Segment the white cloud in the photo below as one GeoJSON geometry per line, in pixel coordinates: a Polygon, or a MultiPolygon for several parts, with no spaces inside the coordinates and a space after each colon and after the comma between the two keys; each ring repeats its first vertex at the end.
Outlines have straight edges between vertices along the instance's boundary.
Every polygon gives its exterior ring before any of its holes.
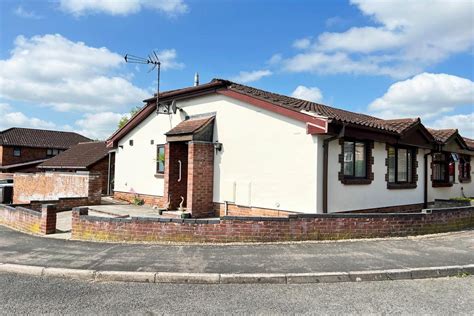
{"type": "Polygon", "coordinates": [[[277,54],[272,55],[270,59],[267,62],[267,64],[274,65],[280,63],[283,59],[283,58],[281,54],[277,53],[277,54]]]}
{"type": "Polygon", "coordinates": [[[293,47],[299,49],[304,49],[308,48],[311,44],[311,39],[309,38],[304,38],[296,40],[295,40],[293,44],[293,47]]]}
{"type": "Polygon", "coordinates": [[[188,7],[183,0],[60,0],[60,9],[75,16],[79,16],[87,14],[102,13],[113,15],[123,15],[121,16],[137,13],[143,9],[149,9],[163,12],[170,15],[175,15],[184,13],[188,11],[188,7]]]}
{"type": "Polygon", "coordinates": [[[178,62],[176,61],[177,57],[177,53],[175,49],[167,49],[165,50],[159,51],[157,54],[162,65],[162,69],[164,70],[171,69],[182,69],[185,67],[184,63],[178,62]]]}
{"type": "Polygon", "coordinates": [[[38,118],[32,117],[27,117],[24,113],[20,112],[14,112],[10,105],[5,103],[0,103],[0,117],[2,118],[0,121],[0,130],[12,127],[40,128],[44,128],[49,129],[55,128],[57,126],[53,122],[42,120],[38,118]]]}
{"type": "Polygon", "coordinates": [[[33,19],[42,19],[43,17],[37,14],[33,11],[29,11],[25,9],[20,5],[13,11],[15,15],[16,15],[22,18],[33,19]]]}
{"type": "Polygon", "coordinates": [[[442,117],[431,123],[426,124],[429,126],[436,129],[442,129],[457,128],[462,136],[470,138],[474,138],[474,112],[469,114],[460,114],[442,117]]]}
{"type": "Polygon", "coordinates": [[[392,84],[384,95],[372,102],[369,106],[369,110],[376,116],[384,118],[413,117],[433,118],[444,113],[450,112],[459,106],[470,105],[474,105],[474,83],[468,79],[446,74],[442,74],[422,73],[412,78],[392,84]]]}
{"type": "Polygon", "coordinates": [[[247,83],[257,81],[264,77],[266,77],[272,75],[272,72],[269,70],[256,70],[258,71],[253,71],[249,72],[245,71],[241,71],[238,76],[232,78],[231,80],[234,81],[242,83],[247,83]]]}
{"type": "Polygon", "coordinates": [[[356,5],[361,12],[369,17],[375,22],[376,26],[353,27],[344,32],[328,32],[320,34],[310,45],[305,45],[306,51],[289,58],[285,62],[285,70],[297,72],[373,74],[378,75],[387,75],[398,78],[405,78],[421,71],[427,67],[443,61],[453,54],[468,51],[474,46],[474,32],[472,16],[474,16],[474,3],[469,0],[450,1],[438,0],[427,1],[403,0],[372,1],[366,0],[352,0],[352,4],[356,5]],[[324,59],[325,63],[317,62],[324,59]]]}
{"type": "MultiPolygon", "coordinates": [[[[0,61],[0,96],[8,99],[24,101],[54,108],[59,111],[69,111],[74,110],[87,112],[114,111],[121,111],[149,96],[149,92],[133,85],[127,78],[131,77],[118,73],[124,65],[123,57],[103,47],[99,48],[91,47],[82,42],[73,42],[58,34],[53,35],[49,34],[42,36],[35,36],[31,38],[20,36],[16,38],[10,58],[0,61]]],[[[173,48],[159,52],[164,69],[183,68],[183,64],[176,61],[176,52],[173,48]]]]}
{"type": "Polygon", "coordinates": [[[305,100],[320,103],[318,102],[322,102],[323,97],[322,93],[319,88],[315,87],[308,87],[301,85],[300,85],[293,92],[291,96],[296,98],[305,100]]]}
{"type": "Polygon", "coordinates": [[[103,140],[108,138],[117,128],[118,123],[123,116],[128,114],[124,114],[109,112],[100,112],[102,113],[85,114],[82,119],[76,121],[75,124],[77,128],[76,132],[91,138],[103,140]]]}

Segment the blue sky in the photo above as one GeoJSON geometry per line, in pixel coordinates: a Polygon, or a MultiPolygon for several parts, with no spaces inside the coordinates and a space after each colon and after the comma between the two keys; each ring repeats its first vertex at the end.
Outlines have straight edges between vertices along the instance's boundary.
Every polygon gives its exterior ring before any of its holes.
{"type": "Polygon", "coordinates": [[[472,1],[372,1],[364,0],[342,1],[292,1],[144,0],[105,1],[75,0],[38,1],[7,1],[0,2],[0,129],[19,126],[78,131],[94,138],[106,138],[115,129],[118,119],[155,90],[155,73],[147,73],[147,68],[124,63],[122,57],[126,52],[144,57],[153,50],[158,51],[163,62],[162,89],[173,89],[192,85],[194,73],[199,72],[202,83],[215,77],[224,78],[276,92],[385,118],[406,117],[421,117],[425,125],[437,128],[459,128],[463,135],[474,138],[474,69],[473,56],[474,34],[474,5],[472,1]]]}

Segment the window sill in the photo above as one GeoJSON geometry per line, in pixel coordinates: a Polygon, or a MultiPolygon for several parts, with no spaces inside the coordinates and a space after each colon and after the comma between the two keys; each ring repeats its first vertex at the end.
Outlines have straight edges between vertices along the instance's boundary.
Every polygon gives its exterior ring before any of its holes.
{"type": "Polygon", "coordinates": [[[366,185],[371,184],[372,180],[368,179],[342,179],[341,182],[342,183],[346,185],[366,185]]]}
{"type": "Polygon", "coordinates": [[[155,173],[154,177],[157,178],[164,178],[164,173],[155,173]]]}
{"type": "Polygon", "coordinates": [[[453,183],[432,183],[432,187],[452,187],[453,185],[453,183]]]}
{"type": "Polygon", "coordinates": [[[417,185],[416,183],[387,183],[387,189],[414,189],[418,186],[417,185]]]}

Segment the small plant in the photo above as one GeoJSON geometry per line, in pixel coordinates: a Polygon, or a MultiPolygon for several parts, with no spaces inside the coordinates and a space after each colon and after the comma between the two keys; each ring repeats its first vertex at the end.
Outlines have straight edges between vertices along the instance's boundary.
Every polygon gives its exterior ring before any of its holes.
{"type": "Polygon", "coordinates": [[[459,278],[464,278],[469,276],[472,275],[468,272],[460,272],[455,276],[459,278]]]}
{"type": "Polygon", "coordinates": [[[132,204],[139,206],[144,204],[144,200],[140,198],[139,198],[138,194],[136,194],[133,199],[132,202],[132,204]]]}
{"type": "Polygon", "coordinates": [[[457,197],[456,197],[455,198],[451,198],[450,200],[459,201],[464,201],[468,202],[470,201],[474,201],[474,198],[457,197]]]}

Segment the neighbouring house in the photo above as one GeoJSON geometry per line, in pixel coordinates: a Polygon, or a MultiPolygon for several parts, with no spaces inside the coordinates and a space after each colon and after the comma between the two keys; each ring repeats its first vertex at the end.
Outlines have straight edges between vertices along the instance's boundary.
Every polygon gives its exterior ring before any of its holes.
{"type": "Polygon", "coordinates": [[[69,132],[13,127],[0,132],[0,173],[5,172],[13,173],[14,172],[34,172],[38,171],[37,166],[48,159],[57,155],[63,151],[81,142],[87,142],[92,140],[74,132],[69,132]]]}
{"type": "Polygon", "coordinates": [[[269,92],[221,79],[214,79],[209,83],[161,93],[157,107],[156,96],[147,100],[144,107],[108,139],[108,146],[115,154],[115,170],[114,197],[130,201],[138,196],[147,204],[177,208],[181,201],[194,218],[226,214],[233,215],[279,216],[293,212],[302,213],[325,213],[351,211],[398,211],[419,210],[438,198],[450,198],[474,195],[470,163],[474,152],[473,141],[462,137],[457,130],[428,130],[418,118],[386,120],[269,92]]]}
{"type": "Polygon", "coordinates": [[[111,169],[111,156],[105,142],[84,142],[73,146],[69,149],[61,153],[56,156],[45,161],[38,166],[39,170],[48,171],[73,172],[79,173],[90,172],[99,173],[101,176],[102,188],[102,194],[108,194],[113,184],[113,172],[111,169]]]}

